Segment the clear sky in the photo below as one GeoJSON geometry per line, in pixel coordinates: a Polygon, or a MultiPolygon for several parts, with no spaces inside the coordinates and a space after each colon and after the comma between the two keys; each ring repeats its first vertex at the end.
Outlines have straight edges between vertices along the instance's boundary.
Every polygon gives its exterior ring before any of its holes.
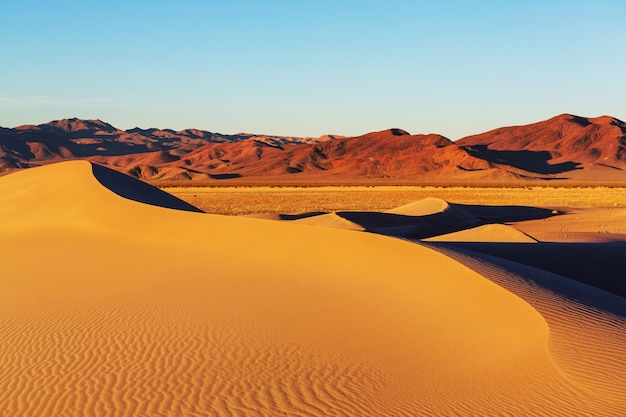
{"type": "Polygon", "coordinates": [[[280,1],[242,0],[120,0],[1,0],[0,5],[0,126],[11,127],[71,117],[101,119],[123,129],[135,127],[195,128],[224,133],[246,132],[301,136],[317,136],[329,133],[352,135],[395,127],[414,133],[439,133],[452,139],[506,125],[533,123],[565,112],[590,117],[605,115],[626,119],[626,0],[433,1],[301,0],[280,1]]]}

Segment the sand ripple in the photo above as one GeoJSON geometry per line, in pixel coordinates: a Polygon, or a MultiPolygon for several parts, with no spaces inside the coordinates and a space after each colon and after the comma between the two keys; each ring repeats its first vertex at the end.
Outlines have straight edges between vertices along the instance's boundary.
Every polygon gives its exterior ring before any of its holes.
{"type": "Polygon", "coordinates": [[[606,292],[539,269],[476,252],[437,246],[439,250],[467,265],[499,285],[526,300],[544,317],[550,328],[549,345],[552,360],[566,379],[587,395],[586,404],[595,403],[596,409],[601,410],[603,415],[623,415],[626,409],[626,360],[626,304],[623,298],[606,292]]]}
{"type": "Polygon", "coordinates": [[[624,392],[624,321],[615,311],[601,307],[602,293],[585,300],[568,297],[543,284],[559,279],[464,254],[442,254],[426,246],[374,234],[247,218],[224,217],[169,209],[125,199],[96,180],[89,163],[71,162],[23,171],[0,179],[0,415],[8,417],[73,416],[375,416],[458,415],[624,415],[626,406],[619,393],[624,392]]]}

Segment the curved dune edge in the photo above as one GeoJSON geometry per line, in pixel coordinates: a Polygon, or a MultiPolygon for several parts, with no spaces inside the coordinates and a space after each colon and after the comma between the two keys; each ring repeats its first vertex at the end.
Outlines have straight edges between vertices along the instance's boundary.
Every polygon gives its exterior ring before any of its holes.
{"type": "Polygon", "coordinates": [[[348,230],[361,231],[365,231],[364,227],[348,220],[340,216],[335,212],[327,213],[319,213],[314,213],[287,214],[271,213],[246,215],[240,217],[279,221],[286,221],[299,224],[348,230]]]}
{"type": "Polygon", "coordinates": [[[442,199],[433,197],[429,197],[400,206],[386,211],[386,213],[414,216],[425,216],[444,212],[450,208],[450,204],[446,201],[442,199]]]}
{"type": "Polygon", "coordinates": [[[531,237],[510,226],[499,224],[488,224],[465,230],[445,234],[429,238],[423,239],[424,241],[445,242],[512,242],[537,243],[537,241],[531,237]]]}
{"type": "Polygon", "coordinates": [[[550,329],[549,346],[551,357],[558,369],[567,380],[586,392],[592,394],[599,405],[597,414],[610,415],[624,415],[626,408],[626,399],[623,394],[626,390],[626,300],[621,297],[570,279],[526,265],[465,249],[436,245],[436,249],[461,262],[531,304],[545,319],[550,329]]]}
{"type": "Polygon", "coordinates": [[[305,224],[313,226],[317,226],[357,231],[365,231],[364,227],[340,216],[336,213],[328,213],[324,214],[293,220],[294,223],[305,224]]]}
{"type": "Polygon", "coordinates": [[[144,203],[166,208],[196,212],[203,212],[200,209],[176,197],[150,185],[121,173],[95,163],[91,163],[93,176],[97,180],[106,188],[124,198],[144,203]]]}
{"type": "Polygon", "coordinates": [[[613,411],[616,406],[602,403],[593,392],[557,371],[548,349],[548,328],[544,319],[528,303],[452,259],[424,246],[376,235],[287,223],[168,210],[124,199],[106,189],[94,178],[89,163],[60,163],[0,177],[0,259],[2,263],[0,317],[0,409],[11,415],[66,416],[293,415],[394,416],[468,414],[556,415],[613,411]]]}

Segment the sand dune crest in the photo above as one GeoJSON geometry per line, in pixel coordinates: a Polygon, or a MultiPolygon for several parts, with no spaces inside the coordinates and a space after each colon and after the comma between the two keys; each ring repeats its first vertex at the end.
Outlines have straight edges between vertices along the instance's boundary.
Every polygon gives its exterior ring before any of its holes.
{"type": "Polygon", "coordinates": [[[313,216],[295,220],[293,221],[302,224],[306,224],[310,225],[326,227],[349,230],[363,231],[366,229],[360,225],[342,217],[336,213],[327,213],[322,215],[313,216]]]}
{"type": "Polygon", "coordinates": [[[510,226],[499,224],[489,224],[459,231],[440,235],[424,239],[425,241],[456,242],[517,242],[536,243],[536,240],[510,226]]]}
{"type": "Polygon", "coordinates": [[[447,201],[437,198],[429,197],[424,199],[420,200],[385,211],[388,213],[412,216],[422,216],[440,213],[450,209],[450,205],[447,201]]]}
{"type": "MultiPolygon", "coordinates": [[[[169,194],[147,184],[113,170],[94,163],[91,163],[93,176],[105,187],[124,198],[161,207],[196,212],[202,212],[201,210],[169,194]]],[[[79,163],[84,164],[81,160],[79,163]]]]}

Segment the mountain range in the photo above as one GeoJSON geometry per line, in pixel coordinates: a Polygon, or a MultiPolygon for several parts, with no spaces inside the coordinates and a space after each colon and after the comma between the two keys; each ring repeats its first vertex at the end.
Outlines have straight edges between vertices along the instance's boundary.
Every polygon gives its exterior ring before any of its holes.
{"type": "Polygon", "coordinates": [[[63,119],[39,125],[26,125],[13,128],[0,128],[0,174],[68,159],[86,159],[145,180],[178,181],[192,180],[240,182],[337,183],[380,183],[505,182],[531,180],[564,180],[605,182],[626,181],[626,123],[609,116],[590,118],[563,114],[547,120],[527,125],[505,127],[452,141],[438,134],[412,135],[401,129],[392,129],[351,137],[330,135],[314,138],[276,136],[241,133],[229,135],[194,129],[178,131],[167,129],[136,129],[122,130],[100,120],[63,119]]]}

